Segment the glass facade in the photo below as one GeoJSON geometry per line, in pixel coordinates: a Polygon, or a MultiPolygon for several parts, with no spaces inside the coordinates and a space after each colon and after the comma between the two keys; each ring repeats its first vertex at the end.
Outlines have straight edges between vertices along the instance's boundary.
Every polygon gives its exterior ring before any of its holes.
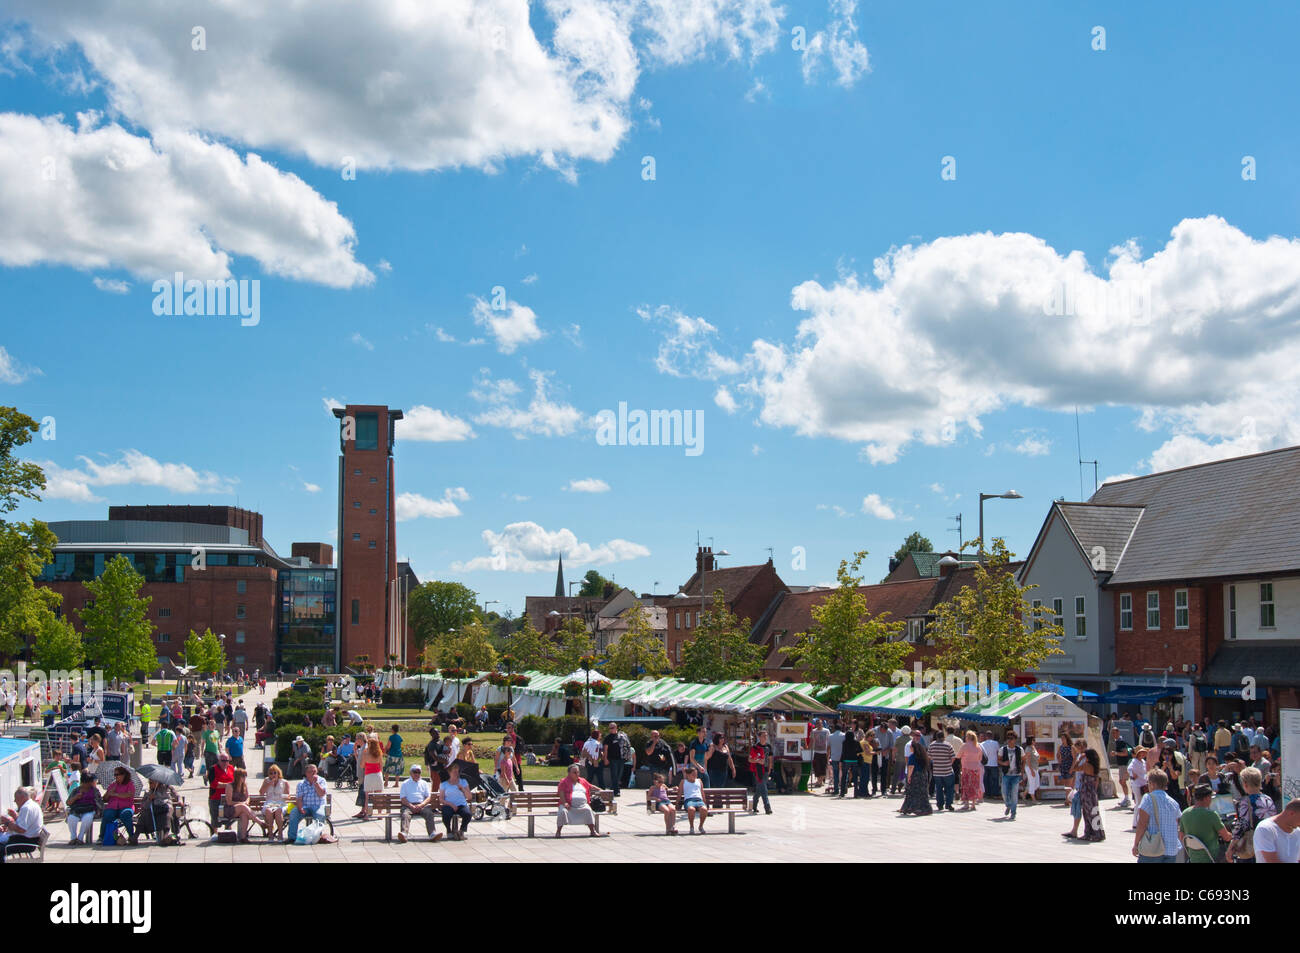
{"type": "MultiPolygon", "coordinates": [[[[97,578],[102,574],[107,563],[120,554],[131,561],[136,571],[149,583],[170,582],[185,582],[185,574],[194,557],[188,551],[165,552],[100,551],[96,552],[56,552],[53,561],[44,567],[39,578],[41,582],[68,581],[86,582],[97,578]]],[[[254,554],[208,553],[205,558],[207,566],[266,566],[266,559],[254,554]]]]}
{"type": "Polygon", "coordinates": [[[357,450],[378,450],[378,415],[374,413],[362,413],[355,416],[355,446],[357,450]]]}
{"type": "Polygon", "coordinates": [[[277,615],[276,668],[288,671],[319,665],[327,671],[335,669],[336,617],[336,570],[328,568],[282,570],[279,575],[279,600],[277,615]]]}

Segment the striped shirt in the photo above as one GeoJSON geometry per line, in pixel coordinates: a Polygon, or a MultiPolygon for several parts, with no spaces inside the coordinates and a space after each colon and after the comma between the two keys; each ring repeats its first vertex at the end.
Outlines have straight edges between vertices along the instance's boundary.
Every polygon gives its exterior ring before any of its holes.
{"type": "Polygon", "coordinates": [[[953,774],[954,752],[945,739],[930,745],[927,749],[932,763],[932,777],[945,777],[953,774]]]}

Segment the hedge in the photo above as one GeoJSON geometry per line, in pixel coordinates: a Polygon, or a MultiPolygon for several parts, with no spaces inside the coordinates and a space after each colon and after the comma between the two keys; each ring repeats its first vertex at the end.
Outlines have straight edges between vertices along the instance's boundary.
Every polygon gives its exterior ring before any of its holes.
{"type": "Polygon", "coordinates": [[[425,707],[425,695],[422,688],[392,688],[383,690],[380,708],[391,707],[425,707]]]}

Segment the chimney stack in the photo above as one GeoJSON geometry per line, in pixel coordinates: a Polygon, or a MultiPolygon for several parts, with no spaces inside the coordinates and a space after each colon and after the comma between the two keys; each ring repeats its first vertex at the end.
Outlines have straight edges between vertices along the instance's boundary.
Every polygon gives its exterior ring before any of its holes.
{"type": "Polygon", "coordinates": [[[704,547],[702,546],[697,548],[696,569],[697,574],[702,574],[706,572],[713,572],[716,568],[716,564],[711,547],[704,547]]]}

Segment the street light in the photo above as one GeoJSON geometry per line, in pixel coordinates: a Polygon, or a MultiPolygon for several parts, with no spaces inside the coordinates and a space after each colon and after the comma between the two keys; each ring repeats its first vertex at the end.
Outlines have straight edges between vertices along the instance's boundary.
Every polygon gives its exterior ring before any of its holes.
{"type": "Polygon", "coordinates": [[[979,497],[979,534],[980,538],[979,551],[980,563],[984,562],[986,543],[984,535],[984,522],[983,509],[984,501],[988,499],[1020,499],[1024,497],[1015,490],[1009,490],[1003,493],[993,494],[980,492],[979,497]]]}

